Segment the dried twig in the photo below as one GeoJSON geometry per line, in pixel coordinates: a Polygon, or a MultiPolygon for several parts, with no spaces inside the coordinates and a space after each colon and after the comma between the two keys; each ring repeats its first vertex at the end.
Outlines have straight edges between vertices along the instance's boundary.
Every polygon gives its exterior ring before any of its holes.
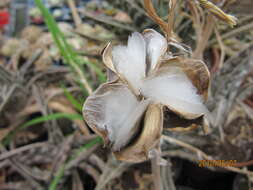
{"type": "MultiPolygon", "coordinates": [[[[242,33],[247,32],[253,29],[253,22],[251,22],[251,23],[244,25],[238,28],[236,28],[233,30],[221,35],[221,39],[224,40],[224,39],[231,38],[237,35],[242,33]]],[[[208,43],[207,47],[209,47],[217,42],[218,39],[214,39],[212,40],[208,43]]]]}
{"type": "Polygon", "coordinates": [[[208,15],[206,21],[205,25],[201,31],[201,35],[200,35],[197,43],[196,48],[193,54],[193,58],[200,59],[202,59],[203,55],[203,53],[207,45],[209,39],[213,31],[215,24],[212,15],[208,15]]]}
{"type": "Polygon", "coordinates": [[[97,144],[93,146],[92,147],[85,151],[84,151],[73,160],[69,162],[65,168],[67,169],[65,170],[68,170],[74,167],[77,167],[79,164],[80,163],[89,157],[93,151],[97,149],[97,148],[101,145],[97,144]]]}
{"type": "MultiPolygon", "coordinates": [[[[20,164],[18,160],[14,158],[10,158],[9,160],[11,167],[12,167],[17,171],[30,183],[32,187],[36,189],[41,190],[43,189],[41,185],[33,178],[34,176],[35,175],[31,174],[30,173],[27,169],[23,167],[21,163],[20,164]]],[[[7,151],[3,145],[1,143],[0,146],[0,151],[4,152],[8,152],[7,151]]]]}
{"type": "Polygon", "coordinates": [[[78,167],[82,169],[93,178],[96,183],[98,183],[100,177],[100,173],[96,170],[98,169],[96,169],[89,164],[87,163],[82,162],[84,163],[79,164],[78,167]]]}
{"type": "Polygon", "coordinates": [[[159,17],[156,12],[154,8],[151,0],[144,0],[144,6],[147,12],[151,19],[159,25],[166,35],[168,34],[168,24],[159,17]]]}
{"type": "Polygon", "coordinates": [[[0,105],[0,113],[2,112],[5,106],[6,106],[13,94],[16,90],[18,86],[17,84],[15,84],[11,85],[11,86],[7,91],[7,86],[4,86],[6,87],[1,89],[2,91],[1,93],[2,101],[0,105]],[[4,89],[6,90],[3,90],[4,89]]]}
{"type": "MultiPolygon", "coordinates": [[[[61,131],[57,125],[55,119],[54,121],[46,122],[49,138],[50,142],[56,143],[57,144],[63,140],[63,135],[61,131]]],[[[43,96],[42,90],[40,89],[35,85],[33,85],[33,93],[36,101],[40,108],[40,110],[44,116],[48,115],[49,113],[48,107],[47,106],[47,102],[45,102],[45,98],[43,96]]]]}
{"type": "Polygon", "coordinates": [[[89,161],[94,165],[96,165],[102,172],[104,170],[106,166],[103,160],[96,155],[97,154],[93,154],[89,157],[89,161]]]}
{"type": "Polygon", "coordinates": [[[7,152],[2,153],[0,156],[0,160],[3,160],[8,158],[11,157],[15,156],[19,154],[28,150],[34,149],[39,147],[46,146],[47,146],[47,143],[41,142],[43,143],[35,143],[31,144],[18,148],[17,148],[13,150],[11,150],[7,152]]]}
{"type": "Polygon", "coordinates": [[[79,15],[78,11],[75,4],[75,1],[71,0],[67,0],[67,2],[70,8],[73,18],[74,21],[76,26],[77,27],[82,24],[82,20],[79,15]]]}
{"type": "Polygon", "coordinates": [[[165,166],[161,168],[162,172],[162,178],[163,186],[163,190],[176,190],[176,188],[173,180],[171,166],[172,165],[169,158],[168,160],[167,158],[167,164],[168,162],[167,166],[165,166]]]}
{"type": "Polygon", "coordinates": [[[225,60],[225,46],[222,41],[220,34],[217,28],[217,26],[214,30],[216,35],[216,37],[218,41],[220,48],[221,53],[220,56],[219,64],[217,69],[218,71],[221,67],[222,68],[224,60],[225,60]]]}
{"type": "Polygon", "coordinates": [[[248,73],[251,69],[253,64],[252,58],[253,46],[252,46],[244,50],[243,50],[235,56],[226,61],[222,69],[214,75],[212,90],[213,88],[213,99],[214,97],[213,103],[215,103],[216,109],[216,121],[214,126],[216,127],[220,125],[224,125],[226,122],[226,118],[232,107],[236,103],[235,99],[240,95],[241,89],[241,85],[248,73]]]}
{"type": "Polygon", "coordinates": [[[155,190],[161,190],[162,188],[161,172],[161,168],[159,164],[160,153],[159,150],[155,149],[153,149],[152,152],[152,156],[153,158],[151,160],[152,171],[153,179],[155,190]]]}
{"type": "Polygon", "coordinates": [[[177,0],[169,0],[169,6],[168,21],[168,27],[167,31],[168,29],[167,38],[170,39],[173,35],[173,31],[175,19],[174,20],[175,12],[176,4],[177,0]]]}
{"type": "Polygon", "coordinates": [[[128,25],[124,24],[122,24],[113,20],[109,17],[106,16],[96,15],[90,12],[86,11],[82,11],[82,14],[87,17],[96,21],[104,23],[115,27],[123,29],[129,31],[134,32],[132,31],[136,31],[136,29],[128,25]]]}
{"type": "Polygon", "coordinates": [[[13,73],[11,73],[7,70],[1,65],[0,66],[0,83],[2,79],[4,83],[5,82],[11,83],[13,81],[12,74],[13,73]]]}
{"type": "Polygon", "coordinates": [[[82,180],[78,172],[79,171],[74,171],[72,177],[72,190],[84,190],[83,183],[82,185],[82,180]]]}
{"type": "Polygon", "coordinates": [[[111,156],[108,161],[106,169],[105,169],[100,177],[99,182],[98,182],[96,187],[95,190],[104,190],[106,185],[113,179],[114,179],[121,176],[121,175],[127,168],[131,166],[131,164],[129,163],[125,163],[123,162],[119,163],[119,162],[115,160],[115,158],[111,156]]]}

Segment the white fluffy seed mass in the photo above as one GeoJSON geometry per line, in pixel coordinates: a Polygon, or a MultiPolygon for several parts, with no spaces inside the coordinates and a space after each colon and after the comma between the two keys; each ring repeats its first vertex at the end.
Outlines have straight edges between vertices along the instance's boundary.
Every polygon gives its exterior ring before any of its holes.
{"type": "Polygon", "coordinates": [[[113,150],[118,150],[128,142],[136,130],[135,125],[138,121],[138,120],[145,111],[148,104],[147,100],[139,102],[135,96],[126,86],[120,85],[115,85],[111,90],[104,93],[98,95],[94,95],[89,98],[84,110],[89,121],[94,124],[100,129],[108,131],[108,137],[110,141],[113,145],[113,150]]]}
{"type": "Polygon", "coordinates": [[[127,46],[118,46],[114,47],[112,52],[113,60],[113,64],[114,64],[117,71],[118,72],[134,87],[137,92],[141,86],[142,80],[145,76],[146,64],[146,43],[143,37],[140,33],[135,32],[129,37],[127,46]]]}
{"type": "Polygon", "coordinates": [[[144,35],[145,41],[146,39],[147,49],[147,55],[150,62],[150,68],[148,69],[152,70],[155,68],[158,63],[160,58],[165,52],[167,48],[167,40],[159,33],[154,30],[149,31],[151,32],[146,32],[144,35]]]}
{"type": "Polygon", "coordinates": [[[120,129],[117,133],[116,137],[114,141],[113,150],[116,151],[120,150],[121,147],[127,144],[128,140],[130,140],[129,137],[132,137],[136,132],[139,128],[139,123],[149,103],[149,100],[143,100],[134,108],[133,108],[131,113],[129,114],[128,118],[125,119],[120,129]]]}
{"type": "Polygon", "coordinates": [[[163,73],[157,76],[146,79],[141,89],[141,92],[144,96],[149,98],[158,103],[161,103],[181,112],[192,114],[202,114],[208,111],[203,103],[202,99],[197,93],[196,89],[188,78],[180,69],[171,67],[169,71],[163,73]]]}

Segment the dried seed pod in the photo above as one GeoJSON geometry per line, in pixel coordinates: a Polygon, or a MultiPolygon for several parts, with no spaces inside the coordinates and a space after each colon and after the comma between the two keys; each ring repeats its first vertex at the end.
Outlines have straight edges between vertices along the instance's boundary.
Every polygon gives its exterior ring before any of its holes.
{"type": "Polygon", "coordinates": [[[167,106],[169,109],[187,119],[194,119],[208,113],[208,111],[203,103],[201,96],[198,95],[196,87],[195,87],[184,72],[183,69],[177,66],[166,66],[168,67],[163,67],[156,73],[146,78],[141,89],[141,93],[146,97],[151,98],[155,102],[160,103],[167,106]]]}
{"type": "Polygon", "coordinates": [[[113,78],[109,78],[109,82],[100,86],[92,95],[88,97],[84,105],[83,114],[86,121],[91,128],[98,134],[103,137],[106,144],[112,145],[112,150],[118,159],[130,162],[140,162],[148,159],[148,153],[158,145],[163,125],[163,112],[162,108],[165,106],[171,111],[184,118],[190,120],[198,118],[204,115],[210,115],[203,102],[207,97],[210,74],[203,62],[197,60],[173,57],[171,56],[165,61],[167,46],[167,41],[161,34],[151,29],[147,29],[142,34],[135,32],[128,39],[127,46],[117,46],[112,48],[110,42],[104,49],[102,53],[104,62],[113,78]],[[144,115],[145,115],[143,122],[141,122],[144,115]]]}
{"type": "Polygon", "coordinates": [[[108,68],[112,71],[116,73],[116,71],[113,64],[112,57],[112,47],[111,43],[108,43],[102,51],[101,54],[102,54],[102,58],[103,62],[106,66],[108,68]]]}
{"type": "Polygon", "coordinates": [[[191,81],[193,85],[197,88],[197,93],[203,97],[203,101],[204,99],[206,101],[208,97],[208,91],[210,84],[210,73],[206,65],[203,61],[194,59],[177,57],[175,57],[167,60],[163,60],[160,69],[163,67],[179,67],[185,72],[187,76],[191,81]]]}
{"type": "Polygon", "coordinates": [[[146,43],[144,37],[140,33],[136,32],[135,32],[128,38],[128,42],[127,46],[117,46],[113,48],[112,52],[112,56],[113,64],[115,68],[116,72],[119,76],[121,80],[127,83],[129,87],[136,95],[140,95],[139,90],[142,84],[142,79],[146,77],[146,43]]]}
{"type": "Polygon", "coordinates": [[[147,72],[150,73],[156,71],[159,66],[160,63],[163,56],[166,52],[167,48],[167,40],[159,33],[152,29],[147,29],[143,31],[143,35],[146,42],[147,50],[147,72]]]}
{"type": "Polygon", "coordinates": [[[193,130],[201,126],[202,126],[203,122],[203,117],[199,117],[195,119],[191,120],[185,119],[179,116],[173,112],[171,112],[167,107],[164,111],[164,130],[179,132],[184,132],[193,130]]]}
{"type": "Polygon", "coordinates": [[[118,80],[119,77],[118,76],[116,72],[115,68],[113,64],[112,57],[112,45],[110,41],[103,49],[101,52],[103,62],[107,68],[107,80],[108,82],[118,80]]]}
{"type": "Polygon", "coordinates": [[[208,97],[208,91],[210,84],[210,73],[207,67],[204,62],[200,60],[188,59],[184,59],[182,63],[183,63],[183,67],[182,65],[184,71],[187,75],[190,80],[191,80],[193,84],[197,89],[198,90],[197,93],[202,96],[205,101],[207,101],[208,97]]]}
{"type": "Polygon", "coordinates": [[[102,137],[107,145],[111,144],[113,150],[119,150],[127,144],[132,138],[139,129],[139,125],[141,118],[145,111],[149,103],[149,100],[138,101],[135,95],[128,89],[126,85],[120,83],[114,82],[106,83],[100,86],[92,95],[88,97],[84,105],[83,112],[84,118],[90,127],[98,134],[102,137]]]}
{"type": "Polygon", "coordinates": [[[154,104],[150,104],[145,114],[143,128],[140,134],[134,143],[125,148],[120,151],[114,153],[117,159],[124,161],[131,162],[140,162],[144,161],[148,159],[148,154],[150,150],[156,147],[159,143],[163,125],[163,115],[162,106],[160,105],[154,104]]]}

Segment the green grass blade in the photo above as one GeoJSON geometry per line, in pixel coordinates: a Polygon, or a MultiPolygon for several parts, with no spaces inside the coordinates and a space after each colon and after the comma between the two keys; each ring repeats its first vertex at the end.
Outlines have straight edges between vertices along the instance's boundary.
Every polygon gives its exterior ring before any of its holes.
{"type": "Polygon", "coordinates": [[[50,32],[51,32],[54,40],[56,44],[59,49],[61,54],[66,62],[76,71],[76,70],[80,70],[84,75],[84,72],[82,68],[82,64],[86,64],[92,68],[97,74],[99,78],[100,82],[104,82],[106,77],[105,76],[101,69],[92,63],[80,58],[78,55],[68,43],[64,35],[60,30],[56,22],[48,10],[43,4],[40,0],[35,0],[35,2],[38,7],[42,13],[42,14],[50,32]]]}
{"type": "Polygon", "coordinates": [[[54,190],[58,187],[57,186],[59,183],[61,179],[64,175],[65,167],[67,165],[63,164],[58,171],[56,176],[54,178],[49,187],[49,190],[54,190]]]}
{"type": "Polygon", "coordinates": [[[18,131],[26,128],[33,125],[45,122],[46,121],[59,119],[64,118],[72,120],[77,119],[83,119],[82,115],[78,114],[59,113],[54,113],[47,116],[42,116],[31,120],[25,123],[13,131],[12,131],[2,140],[2,144],[5,146],[6,146],[10,143],[12,138],[18,131]]]}
{"type": "Polygon", "coordinates": [[[82,115],[78,114],[59,113],[53,113],[55,114],[51,114],[46,116],[42,116],[31,120],[27,122],[20,127],[20,129],[23,129],[30,126],[37,124],[42,123],[46,121],[54,120],[64,118],[72,120],[79,119],[83,119],[82,115]]]}
{"type": "Polygon", "coordinates": [[[80,112],[82,112],[82,104],[76,99],[75,98],[67,89],[63,87],[64,91],[64,93],[67,98],[74,107],[80,112]]]}
{"type": "Polygon", "coordinates": [[[77,150],[76,150],[74,154],[70,159],[71,160],[75,159],[77,157],[84,151],[92,147],[98,143],[103,143],[103,141],[101,137],[97,137],[95,138],[88,143],[83,146],[82,146],[77,150]]]}
{"type": "Polygon", "coordinates": [[[35,0],[35,2],[38,7],[42,13],[43,16],[46,24],[47,25],[49,30],[51,33],[56,44],[60,51],[60,52],[64,58],[67,63],[71,64],[70,58],[69,54],[64,46],[63,41],[59,38],[61,33],[57,27],[57,25],[47,8],[45,7],[41,1],[42,0],[35,0]]]}

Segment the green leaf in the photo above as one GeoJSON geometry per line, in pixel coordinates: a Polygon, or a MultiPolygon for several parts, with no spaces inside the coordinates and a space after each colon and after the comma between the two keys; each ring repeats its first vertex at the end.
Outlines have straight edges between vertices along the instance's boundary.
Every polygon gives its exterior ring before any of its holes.
{"type": "Polygon", "coordinates": [[[46,121],[54,120],[64,118],[72,120],[78,119],[82,120],[83,119],[82,115],[78,114],[61,113],[53,113],[55,114],[51,114],[46,116],[42,116],[31,120],[27,122],[20,127],[20,129],[23,129],[30,126],[37,124],[42,123],[46,121]]]}
{"type": "Polygon", "coordinates": [[[77,101],[79,100],[75,99],[75,97],[69,92],[68,91],[65,87],[63,87],[64,91],[64,93],[67,98],[76,109],[80,112],[82,112],[82,104],[79,102],[77,101]]]}
{"type": "Polygon", "coordinates": [[[49,187],[49,190],[54,190],[58,187],[57,186],[61,179],[64,175],[64,171],[65,171],[66,164],[63,164],[58,171],[56,175],[51,183],[49,187]]]}
{"type": "Polygon", "coordinates": [[[67,41],[64,35],[60,30],[56,22],[48,10],[43,4],[40,0],[35,0],[35,2],[38,7],[42,13],[43,16],[46,24],[48,28],[51,33],[56,44],[60,51],[60,52],[67,64],[69,64],[75,72],[82,73],[82,74],[84,78],[84,72],[82,67],[83,63],[91,67],[97,74],[100,82],[104,82],[106,78],[105,75],[99,67],[88,61],[86,61],[79,56],[67,42],[67,41]]]}
{"type": "Polygon", "coordinates": [[[64,118],[72,120],[78,119],[82,120],[83,119],[82,115],[78,114],[59,113],[54,113],[46,116],[42,116],[31,120],[25,123],[13,131],[10,132],[5,139],[2,140],[2,144],[5,146],[6,146],[10,143],[12,138],[18,131],[26,128],[33,125],[45,122],[46,121],[59,119],[64,118]]]}

